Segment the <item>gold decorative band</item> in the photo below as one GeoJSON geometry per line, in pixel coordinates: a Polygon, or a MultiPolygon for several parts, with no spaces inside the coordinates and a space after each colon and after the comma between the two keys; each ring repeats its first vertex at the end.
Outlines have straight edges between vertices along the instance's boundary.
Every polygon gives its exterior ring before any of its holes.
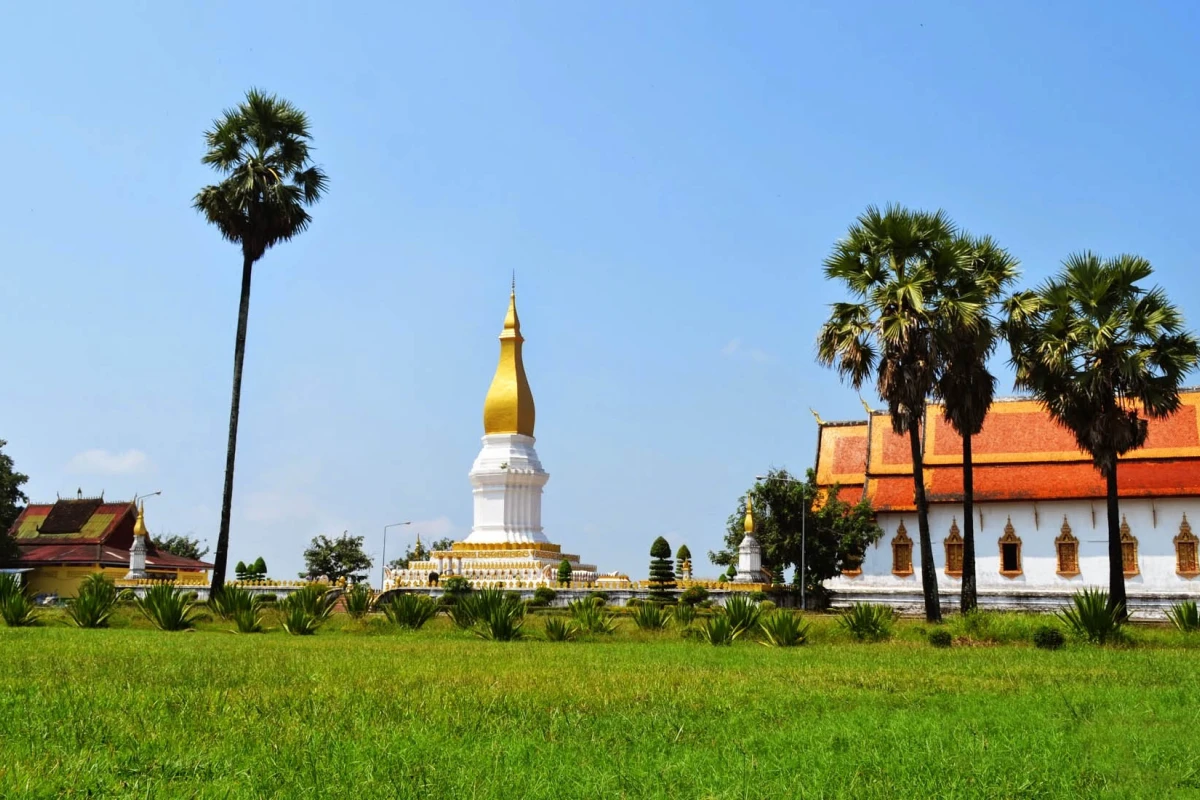
{"type": "Polygon", "coordinates": [[[561,553],[561,546],[556,544],[525,542],[527,543],[513,542],[472,544],[465,542],[455,542],[452,546],[452,551],[470,551],[474,552],[491,551],[532,550],[547,552],[561,553]]]}

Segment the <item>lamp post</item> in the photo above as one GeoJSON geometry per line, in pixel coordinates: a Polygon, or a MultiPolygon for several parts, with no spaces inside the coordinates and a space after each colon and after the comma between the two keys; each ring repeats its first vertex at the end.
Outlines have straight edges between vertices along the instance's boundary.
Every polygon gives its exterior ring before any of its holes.
{"type": "Polygon", "coordinates": [[[802,540],[800,570],[801,607],[806,611],[806,585],[807,581],[806,570],[806,523],[808,511],[807,483],[792,477],[785,478],[765,476],[755,476],[755,481],[774,480],[799,484],[802,492],[802,540]]]}
{"type": "Polygon", "coordinates": [[[380,591],[383,591],[384,586],[386,562],[386,542],[387,530],[394,527],[405,526],[411,525],[411,520],[402,522],[385,525],[383,529],[383,548],[381,558],[381,578],[380,591]]]}
{"type": "Polygon", "coordinates": [[[162,493],[162,489],[154,492],[142,495],[136,494],[133,501],[136,506],[138,500],[153,496],[160,496],[162,493]]]}

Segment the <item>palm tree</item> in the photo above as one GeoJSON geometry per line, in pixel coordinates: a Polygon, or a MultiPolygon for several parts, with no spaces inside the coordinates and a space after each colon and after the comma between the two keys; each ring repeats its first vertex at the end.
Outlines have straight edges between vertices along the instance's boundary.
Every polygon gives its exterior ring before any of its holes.
{"type": "Polygon", "coordinates": [[[940,324],[969,325],[979,314],[979,305],[944,294],[943,290],[968,257],[957,237],[954,225],[942,212],[926,213],[891,205],[884,211],[869,206],[825,261],[825,277],[843,281],[857,302],[835,303],[818,336],[818,362],[835,368],[856,390],[873,377],[880,396],[887,402],[894,432],[909,435],[920,543],[923,593],[927,620],[942,619],[925,495],[921,427],[927,399],[933,390],[940,355],[935,329],[940,324]]]}
{"type": "Polygon", "coordinates": [[[1184,327],[1184,319],[1159,286],[1146,290],[1137,284],[1153,275],[1148,260],[1130,254],[1104,260],[1089,251],[1069,256],[1061,272],[1034,292],[1019,293],[1007,302],[1005,330],[1010,342],[1018,387],[1033,391],[1055,421],[1072,432],[1080,448],[1091,455],[1095,466],[1106,479],[1109,571],[1109,609],[1127,613],[1118,504],[1118,457],[1144,445],[1147,435],[1147,418],[1165,418],[1180,407],[1179,388],[1185,374],[1195,367],[1200,356],[1200,343],[1184,327]]]}
{"type": "Polygon", "coordinates": [[[326,190],[328,177],[311,162],[308,116],[286,101],[252,88],[238,108],[227,110],[205,135],[208,150],[202,161],[222,175],[222,182],[201,188],[192,205],[229,241],[241,247],[243,259],[242,281],[235,347],[232,399],[220,528],[215,556],[212,589],[219,592],[225,580],[243,363],[253,265],[275,244],[292,239],[307,228],[311,219],[306,207],[315,204],[326,190]]]}
{"type": "Polygon", "coordinates": [[[960,243],[969,255],[967,263],[951,277],[951,284],[945,288],[946,294],[977,304],[985,313],[978,314],[970,324],[944,325],[939,328],[939,348],[942,353],[934,393],[943,401],[943,416],[963,440],[963,557],[961,583],[961,612],[966,613],[977,606],[977,589],[974,530],[972,437],[980,432],[995,395],[996,379],[986,367],[998,341],[998,324],[987,311],[995,305],[1017,276],[1017,260],[988,237],[974,239],[965,236],[960,243]]]}

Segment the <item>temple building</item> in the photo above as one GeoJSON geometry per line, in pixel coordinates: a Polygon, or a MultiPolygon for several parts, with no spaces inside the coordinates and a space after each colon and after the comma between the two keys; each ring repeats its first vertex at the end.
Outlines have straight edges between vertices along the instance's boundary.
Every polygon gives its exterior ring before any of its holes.
{"type": "Polygon", "coordinates": [[[175,555],[159,549],[146,531],[144,516],[133,501],[106,502],[103,497],[87,498],[81,494],[75,499],[57,499],[53,504],[32,504],[25,508],[9,530],[21,553],[16,567],[24,571],[24,579],[35,595],[74,596],[81,581],[91,573],[101,572],[116,581],[139,569],[144,577],[193,583],[206,581],[213,564],[175,555]]]}
{"type": "MultiPolygon", "coordinates": [[[[1041,609],[1061,606],[1071,594],[1085,587],[1108,587],[1106,486],[1089,455],[1080,451],[1071,433],[1055,423],[1041,405],[1027,398],[996,401],[980,433],[972,439],[975,497],[976,571],[980,606],[1041,609]]],[[[1200,521],[1200,389],[1182,392],[1182,408],[1168,419],[1150,421],[1146,445],[1119,460],[1118,479],[1124,575],[1130,610],[1154,613],[1182,598],[1200,599],[1198,540],[1189,520],[1200,521]]],[[[864,499],[872,505],[884,537],[867,551],[860,569],[828,582],[838,605],[856,601],[884,602],[899,607],[922,607],[921,563],[909,438],[894,433],[887,413],[871,412],[865,421],[818,422],[817,482],[825,492],[837,488],[838,497],[851,503],[864,499]]],[[[963,498],[961,437],[946,422],[940,405],[929,405],[923,427],[924,475],[937,576],[944,606],[955,606],[961,590],[963,498]]]]}
{"type": "Polygon", "coordinates": [[[469,535],[449,550],[433,552],[428,560],[410,562],[408,569],[388,571],[384,588],[421,587],[453,575],[464,576],[475,585],[520,588],[557,584],[558,567],[565,558],[572,567],[572,581],[588,583],[598,580],[595,566],[582,563],[578,555],[566,554],[544,534],[541,516],[542,491],[549,478],[534,448],[535,405],[522,360],[523,340],[513,287],[501,334],[499,363],[484,402],[482,447],[469,473],[474,499],[473,527],[469,535]]]}

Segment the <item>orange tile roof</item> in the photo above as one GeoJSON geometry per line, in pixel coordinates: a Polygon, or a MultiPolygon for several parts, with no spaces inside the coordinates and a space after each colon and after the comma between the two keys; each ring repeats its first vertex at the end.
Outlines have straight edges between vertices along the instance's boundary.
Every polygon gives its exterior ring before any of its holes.
{"type": "MultiPolygon", "coordinates": [[[[1078,449],[1072,435],[1054,422],[1036,400],[1018,399],[997,401],[980,434],[973,439],[976,501],[1076,499],[1104,498],[1105,485],[1090,456],[1078,449]]],[[[821,424],[819,435],[817,478],[819,486],[842,484],[841,498],[850,499],[847,490],[862,484],[862,493],[877,510],[912,510],[914,505],[909,439],[893,433],[887,413],[874,412],[866,422],[821,424]],[[866,461],[862,476],[840,471],[847,465],[866,461]]],[[[1167,420],[1150,420],[1147,445],[1123,458],[1118,472],[1121,497],[1161,497],[1200,496],[1200,389],[1181,393],[1182,409],[1167,420]]],[[[942,416],[940,405],[930,404],[924,431],[925,481],[927,495],[932,503],[960,503],[962,498],[961,439],[942,416]]]]}

